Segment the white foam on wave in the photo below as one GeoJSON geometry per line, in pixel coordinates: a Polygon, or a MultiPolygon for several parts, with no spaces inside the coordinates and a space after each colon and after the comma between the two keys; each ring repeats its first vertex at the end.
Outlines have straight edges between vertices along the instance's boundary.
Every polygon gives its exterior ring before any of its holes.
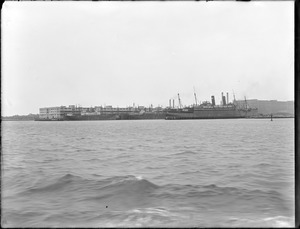
{"type": "Polygon", "coordinates": [[[134,209],[124,212],[122,212],[124,217],[119,217],[121,218],[115,217],[113,220],[98,222],[98,225],[101,224],[101,227],[168,227],[185,226],[190,224],[187,218],[181,214],[179,214],[172,212],[167,209],[158,207],[154,207],[152,208],[140,208],[134,209]]]}
{"type": "Polygon", "coordinates": [[[128,176],[121,181],[135,180],[141,180],[145,179],[141,176],[130,175],[128,176]]]}
{"type": "Polygon", "coordinates": [[[129,176],[119,177],[118,178],[111,181],[111,184],[124,183],[122,182],[133,181],[141,180],[145,179],[141,177],[143,176],[141,176],[127,175],[129,176]]]}
{"type": "Polygon", "coordinates": [[[235,218],[231,218],[229,219],[231,223],[233,223],[234,226],[250,227],[254,226],[255,227],[275,227],[282,228],[280,227],[289,228],[293,228],[294,226],[294,218],[292,217],[278,216],[274,216],[276,217],[270,217],[259,219],[247,219],[235,218]]]}
{"type": "Polygon", "coordinates": [[[144,178],[141,176],[135,176],[137,180],[142,180],[144,178]]]}
{"type": "Polygon", "coordinates": [[[136,208],[138,209],[134,209],[126,211],[125,214],[121,211],[116,211],[113,213],[121,213],[125,215],[126,215],[126,217],[112,220],[104,222],[102,220],[101,225],[101,226],[108,227],[141,227],[159,225],[163,225],[163,223],[162,219],[164,218],[168,218],[173,215],[167,209],[159,208],[136,208]]]}
{"type": "Polygon", "coordinates": [[[296,226],[294,224],[294,218],[290,217],[278,216],[274,217],[270,217],[263,219],[265,221],[271,224],[271,226],[278,227],[292,227],[296,226]]]}
{"type": "Polygon", "coordinates": [[[137,209],[129,210],[128,213],[132,213],[145,214],[154,215],[158,215],[166,217],[174,216],[176,215],[172,213],[168,210],[164,208],[139,208],[137,209]]]}

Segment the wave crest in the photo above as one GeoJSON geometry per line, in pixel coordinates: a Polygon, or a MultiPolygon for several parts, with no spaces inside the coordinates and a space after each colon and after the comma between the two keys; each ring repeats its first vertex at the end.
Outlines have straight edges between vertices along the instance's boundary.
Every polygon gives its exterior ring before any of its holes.
{"type": "Polygon", "coordinates": [[[158,188],[159,186],[145,179],[144,179],[140,176],[137,177],[133,176],[129,175],[131,176],[117,177],[113,178],[111,183],[108,185],[102,188],[103,189],[109,189],[113,191],[127,191],[144,192],[153,190],[158,188]]]}
{"type": "Polygon", "coordinates": [[[50,183],[47,181],[43,180],[41,183],[37,184],[25,191],[25,193],[29,194],[32,193],[37,193],[52,192],[61,191],[65,189],[67,187],[73,184],[75,184],[75,185],[84,180],[82,177],[70,174],[66,174],[66,175],[60,177],[56,179],[52,182],[50,183]]]}
{"type": "Polygon", "coordinates": [[[192,155],[196,155],[197,153],[193,151],[187,150],[188,151],[179,152],[172,155],[177,156],[185,156],[192,155]]]}

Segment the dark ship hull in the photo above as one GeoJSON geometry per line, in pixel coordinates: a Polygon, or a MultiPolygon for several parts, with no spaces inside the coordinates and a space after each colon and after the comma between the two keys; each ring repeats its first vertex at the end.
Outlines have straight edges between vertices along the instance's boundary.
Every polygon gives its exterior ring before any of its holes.
{"type": "Polygon", "coordinates": [[[69,116],[65,116],[64,119],[66,121],[77,121],[94,120],[118,120],[119,118],[119,116],[117,115],[110,114],[106,115],[83,115],[69,116]]]}
{"type": "Polygon", "coordinates": [[[199,106],[199,107],[188,108],[178,109],[169,109],[166,114],[166,119],[220,119],[226,119],[245,118],[249,118],[255,116],[257,113],[257,109],[250,109],[252,108],[244,109],[240,109],[234,106],[219,106],[203,107],[199,106]]]}
{"type": "Polygon", "coordinates": [[[65,116],[64,120],[69,121],[89,120],[135,120],[154,119],[165,119],[165,114],[163,113],[145,113],[141,114],[137,113],[125,113],[123,114],[109,114],[93,115],[89,115],[69,116],[65,116]]]}

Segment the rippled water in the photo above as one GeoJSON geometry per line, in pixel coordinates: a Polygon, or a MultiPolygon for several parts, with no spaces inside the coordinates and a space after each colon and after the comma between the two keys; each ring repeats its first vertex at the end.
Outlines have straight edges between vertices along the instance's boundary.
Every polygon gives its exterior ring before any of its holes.
{"type": "Polygon", "coordinates": [[[294,226],[294,119],[276,119],[272,122],[265,119],[240,119],[236,120],[155,120],[48,122],[2,122],[2,227],[130,227],[134,226],[213,227],[290,227],[294,226]]]}

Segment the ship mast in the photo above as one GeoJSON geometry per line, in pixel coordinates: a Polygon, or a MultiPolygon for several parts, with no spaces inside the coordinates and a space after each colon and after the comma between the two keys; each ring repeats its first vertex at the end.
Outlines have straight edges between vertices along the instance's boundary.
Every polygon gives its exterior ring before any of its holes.
{"type": "Polygon", "coordinates": [[[247,111],[248,107],[246,97],[247,96],[244,96],[245,102],[245,108],[247,111]]]}
{"type": "Polygon", "coordinates": [[[233,90],[234,103],[236,99],[235,100],[235,95],[233,90]]]}

